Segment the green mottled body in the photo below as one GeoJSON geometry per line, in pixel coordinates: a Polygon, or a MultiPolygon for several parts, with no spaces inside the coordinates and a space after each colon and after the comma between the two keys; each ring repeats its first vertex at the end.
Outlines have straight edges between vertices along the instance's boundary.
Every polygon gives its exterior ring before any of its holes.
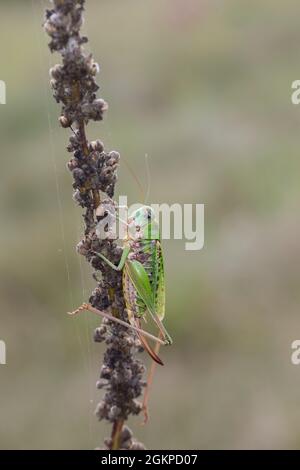
{"type": "Polygon", "coordinates": [[[165,290],[164,267],[162,251],[160,240],[149,240],[141,239],[139,240],[128,240],[126,243],[130,245],[130,250],[123,272],[123,291],[129,318],[135,317],[140,318],[144,316],[147,311],[147,307],[135,286],[131,278],[129,266],[131,261],[135,260],[142,264],[146,272],[150,282],[151,290],[155,311],[160,320],[164,319],[165,308],[165,290]]]}

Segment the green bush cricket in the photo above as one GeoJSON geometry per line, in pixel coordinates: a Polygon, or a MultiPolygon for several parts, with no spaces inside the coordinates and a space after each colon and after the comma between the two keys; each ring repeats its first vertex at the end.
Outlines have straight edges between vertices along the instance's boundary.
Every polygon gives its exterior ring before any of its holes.
{"type": "MultiPolygon", "coordinates": [[[[136,331],[144,348],[156,363],[164,365],[158,355],[158,347],[154,351],[147,341],[146,337],[156,341],[157,345],[162,344],[167,345],[172,344],[172,340],[162,322],[165,314],[165,288],[164,265],[159,228],[153,209],[149,206],[140,206],[128,219],[126,223],[127,229],[122,255],[118,266],[116,266],[101,253],[93,252],[113,269],[119,271],[123,271],[123,292],[130,325],[116,318],[85,304],[73,313],[84,309],[89,310],[130,327],[136,331]],[[158,338],[141,329],[141,319],[146,319],[147,311],[160,332],[158,338]]],[[[148,383],[148,388],[152,378],[154,370],[150,371],[148,383]]],[[[147,393],[146,389],[144,404],[146,410],[147,393]]]]}

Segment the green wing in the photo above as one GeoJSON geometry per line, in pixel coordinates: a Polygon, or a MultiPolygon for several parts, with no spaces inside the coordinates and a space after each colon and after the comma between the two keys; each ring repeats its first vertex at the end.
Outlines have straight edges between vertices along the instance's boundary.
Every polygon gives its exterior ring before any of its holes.
{"type": "Polygon", "coordinates": [[[163,257],[161,244],[158,240],[156,244],[155,255],[155,263],[156,269],[154,274],[153,285],[153,291],[155,306],[155,310],[160,320],[163,320],[165,313],[165,287],[164,266],[163,257]]]}
{"type": "Polygon", "coordinates": [[[153,296],[150,282],[146,271],[144,267],[140,262],[135,260],[131,261],[127,260],[125,268],[128,272],[130,278],[139,295],[145,304],[148,309],[155,313],[155,308],[153,296]]]}
{"type": "MultiPolygon", "coordinates": [[[[131,261],[127,260],[125,267],[126,271],[127,269],[131,280],[135,287],[139,295],[145,304],[153,320],[157,325],[159,329],[163,334],[167,342],[170,344],[173,342],[169,335],[162,323],[160,318],[161,312],[159,316],[156,312],[156,304],[157,302],[153,295],[153,292],[148,275],[144,267],[140,262],[135,260],[131,261]]],[[[160,302],[162,302],[162,294],[159,294],[160,302]]]]}

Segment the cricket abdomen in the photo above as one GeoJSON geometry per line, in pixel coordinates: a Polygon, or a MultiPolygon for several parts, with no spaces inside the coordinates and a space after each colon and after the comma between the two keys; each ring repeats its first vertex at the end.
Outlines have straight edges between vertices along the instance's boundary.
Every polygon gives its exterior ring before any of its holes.
{"type": "Polygon", "coordinates": [[[123,272],[123,292],[126,306],[127,310],[131,312],[136,317],[142,317],[146,311],[146,307],[143,301],[138,294],[136,289],[131,280],[125,265],[123,272]]]}

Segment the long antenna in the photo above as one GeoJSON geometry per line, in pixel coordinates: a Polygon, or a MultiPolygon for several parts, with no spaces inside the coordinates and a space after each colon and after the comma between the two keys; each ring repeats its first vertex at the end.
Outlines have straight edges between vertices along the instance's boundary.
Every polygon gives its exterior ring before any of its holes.
{"type": "Polygon", "coordinates": [[[122,157],[122,161],[124,161],[126,167],[129,172],[137,184],[138,185],[142,200],[146,199],[145,198],[145,191],[143,186],[139,178],[128,161],[123,155],[122,157]]]}
{"type": "Polygon", "coordinates": [[[147,204],[149,200],[151,185],[151,178],[149,164],[149,158],[148,154],[145,154],[146,175],[147,177],[147,190],[144,202],[144,204],[147,204]]]}
{"type": "Polygon", "coordinates": [[[149,163],[149,155],[145,154],[146,177],[146,189],[147,187],[146,193],[144,187],[141,182],[140,178],[139,178],[134,170],[125,157],[122,157],[123,160],[128,171],[138,185],[141,196],[144,204],[145,204],[149,201],[151,186],[151,177],[149,163]]]}

